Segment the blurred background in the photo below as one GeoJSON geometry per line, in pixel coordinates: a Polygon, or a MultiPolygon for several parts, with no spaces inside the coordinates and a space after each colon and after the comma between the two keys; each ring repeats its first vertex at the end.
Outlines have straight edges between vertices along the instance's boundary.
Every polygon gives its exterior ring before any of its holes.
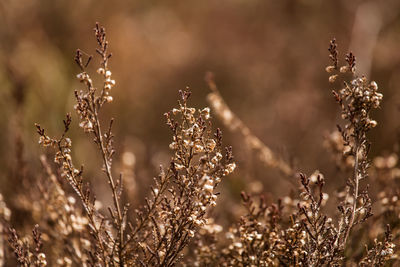
{"type": "MultiPolygon", "coordinates": [[[[51,136],[60,134],[65,113],[72,112],[75,123],[71,131],[76,165],[84,164],[99,199],[105,198],[107,186],[99,170],[101,161],[91,140],[79,129],[73,108],[74,102],[73,90],[81,88],[75,77],[79,70],[72,59],[77,47],[94,56],[96,45],[93,30],[96,20],[105,26],[113,55],[109,66],[118,85],[113,90],[114,102],[103,111],[104,119],[116,118],[114,131],[117,150],[115,172],[123,171],[135,181],[137,195],[146,193],[152,177],[158,173],[159,164],[167,164],[170,157],[168,146],[171,140],[170,132],[164,121],[163,113],[176,106],[179,90],[189,86],[193,92],[191,102],[197,108],[207,106],[206,95],[210,92],[203,78],[207,71],[212,71],[222,96],[231,108],[256,135],[278,155],[294,165],[297,169],[310,175],[316,168],[326,175],[328,189],[343,185],[346,177],[340,176],[330,155],[324,147],[324,139],[340,120],[339,109],[332,96],[325,69],[329,62],[327,49],[331,38],[337,37],[341,60],[348,51],[353,51],[357,58],[358,74],[365,74],[377,82],[384,97],[382,108],[373,115],[380,124],[371,133],[372,155],[384,154],[397,149],[399,123],[400,85],[400,0],[377,1],[257,0],[150,1],[56,0],[1,0],[0,8],[0,191],[9,200],[20,187],[21,176],[33,179],[41,173],[39,155],[46,152],[39,146],[34,123],[39,122],[51,136]]],[[[287,195],[290,184],[275,170],[265,167],[242,142],[242,137],[225,129],[216,118],[213,123],[224,131],[225,144],[232,144],[238,167],[237,171],[224,182],[221,189],[240,204],[239,191],[245,190],[269,193],[274,200],[283,193],[287,195]]],[[[92,64],[93,71],[98,61],[96,56],[92,64]]]]}

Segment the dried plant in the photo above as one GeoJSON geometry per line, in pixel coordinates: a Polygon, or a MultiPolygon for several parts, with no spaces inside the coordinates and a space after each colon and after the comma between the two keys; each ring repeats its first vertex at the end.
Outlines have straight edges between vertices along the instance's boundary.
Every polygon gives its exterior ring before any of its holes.
{"type": "Polygon", "coordinates": [[[382,266],[391,258],[394,253],[393,249],[395,246],[392,241],[392,236],[389,224],[385,233],[385,238],[383,242],[378,242],[375,238],[374,242],[374,246],[370,249],[367,248],[367,255],[361,260],[360,265],[361,266],[382,266]]]}
{"type": "MultiPolygon", "coordinates": [[[[44,202],[39,213],[46,214],[48,235],[54,242],[51,259],[58,265],[121,266],[141,265],[146,266],[173,266],[182,258],[182,251],[193,237],[200,226],[207,222],[207,211],[216,205],[217,197],[216,188],[223,177],[233,172],[236,166],[233,160],[231,147],[222,152],[222,132],[218,129],[213,133],[211,126],[209,108],[197,110],[188,106],[189,90],[180,91],[179,107],[166,114],[167,124],[172,131],[173,139],[170,148],[174,154],[167,169],[162,167],[144,207],[138,209],[133,213],[134,221],[128,222],[128,203],[122,203],[122,175],[118,180],[113,177],[112,166],[112,158],[114,153],[112,127],[112,119],[105,132],[100,122],[100,112],[104,104],[112,102],[111,90],[115,83],[112,79],[108,64],[110,57],[105,29],[96,24],[95,34],[98,45],[96,52],[100,55],[100,67],[97,71],[102,77],[103,85],[100,91],[95,87],[90,75],[86,70],[92,58],[83,59],[86,54],[78,49],[75,60],[82,72],[76,75],[86,89],[75,92],[76,103],[75,107],[80,121],[79,126],[87,133],[92,136],[103,160],[103,169],[113,200],[113,206],[108,208],[109,216],[105,215],[97,208],[96,199],[91,192],[90,184],[85,181],[83,167],[75,167],[72,156],[72,141],[67,136],[73,117],[68,113],[64,122],[64,130],[60,138],[51,138],[40,125],[35,124],[40,138],[39,142],[42,146],[55,148],[54,160],[60,167],[60,178],[69,184],[82,204],[83,212],[75,206],[75,198],[68,195],[53,172],[45,157],[41,159],[49,180],[39,186],[44,202]]],[[[10,243],[20,264],[41,266],[46,264],[44,254],[37,254],[39,247],[37,230],[34,231],[35,251],[30,252],[28,243],[20,241],[15,230],[10,229],[10,243]]]]}
{"type": "Polygon", "coordinates": [[[12,248],[19,265],[24,266],[47,266],[46,255],[41,252],[42,243],[41,234],[39,230],[39,226],[35,225],[34,229],[32,231],[32,241],[26,240],[21,240],[16,233],[15,229],[10,228],[8,236],[9,236],[9,243],[11,248],[12,248]],[[33,249],[29,248],[33,245],[33,249]]]}
{"type": "Polygon", "coordinates": [[[92,235],[96,242],[96,248],[94,252],[94,260],[105,264],[120,263],[124,262],[122,247],[124,243],[124,235],[127,207],[122,210],[119,198],[121,194],[121,180],[118,181],[114,180],[111,170],[112,158],[114,151],[112,143],[113,137],[111,132],[112,120],[106,132],[103,131],[100,124],[99,113],[104,104],[112,101],[112,96],[110,96],[110,90],[115,85],[115,81],[111,79],[111,72],[108,68],[108,61],[111,56],[107,51],[108,47],[105,29],[96,24],[95,33],[99,48],[95,51],[101,56],[101,66],[97,71],[103,78],[103,86],[99,94],[96,94],[98,90],[94,86],[93,82],[89,75],[85,70],[92,59],[91,55],[84,64],[82,51],[77,50],[75,60],[82,72],[77,75],[78,78],[85,86],[87,90],[75,91],[75,97],[77,102],[75,109],[79,116],[80,122],[79,126],[83,128],[85,132],[92,134],[95,142],[99,149],[103,160],[103,170],[106,176],[112,195],[114,203],[113,208],[109,208],[110,216],[110,220],[108,220],[95,209],[95,198],[91,195],[89,187],[84,185],[83,171],[83,167],[75,168],[72,160],[71,153],[72,144],[71,139],[66,137],[68,131],[72,120],[70,114],[67,114],[64,124],[64,131],[60,138],[51,138],[45,134],[45,130],[40,125],[36,124],[37,130],[40,137],[39,143],[45,146],[51,146],[55,148],[56,152],[54,161],[60,165],[62,169],[62,177],[66,179],[72,187],[82,202],[88,220],[92,235]],[[112,233],[109,224],[110,222],[117,233],[112,233]]]}
{"type": "MultiPolygon", "coordinates": [[[[378,87],[375,81],[370,82],[364,77],[359,78],[354,77],[350,83],[345,81],[344,86],[339,92],[333,91],[333,93],[342,110],[342,118],[346,120],[345,128],[337,127],[343,138],[344,152],[352,156],[354,160],[352,177],[348,179],[345,198],[339,207],[342,216],[339,228],[338,239],[339,247],[343,249],[345,246],[351,230],[353,226],[365,221],[368,217],[372,216],[371,209],[371,201],[367,191],[361,189],[360,183],[368,177],[367,171],[369,164],[367,156],[369,151],[370,144],[365,134],[378,123],[370,118],[370,114],[371,110],[380,106],[383,95],[377,92],[378,87]]],[[[348,65],[340,68],[341,73],[349,72],[355,75],[355,57],[351,52],[345,56],[348,65]]],[[[332,39],[330,49],[331,54],[330,56],[335,64],[326,68],[329,73],[333,69],[337,69],[337,54],[335,40],[332,39]]],[[[329,77],[329,82],[334,82],[338,76],[338,73],[329,77]]]]}
{"type": "Polygon", "coordinates": [[[128,240],[129,247],[128,251],[136,257],[136,264],[163,266],[172,266],[181,257],[180,253],[194,235],[198,228],[206,223],[206,213],[208,208],[216,205],[217,196],[215,189],[223,177],[232,172],[236,166],[233,160],[231,148],[226,148],[226,153],[224,157],[221,150],[221,144],[222,135],[219,129],[213,134],[211,130],[209,108],[196,111],[196,109],[187,107],[187,101],[190,95],[190,91],[181,91],[181,100],[178,108],[166,113],[167,122],[173,134],[173,140],[169,148],[175,152],[168,169],[163,170],[155,181],[155,185],[152,189],[152,198],[146,199],[146,205],[143,210],[139,211],[133,231],[128,240]]]}
{"type": "Polygon", "coordinates": [[[94,29],[100,63],[97,69],[101,86],[97,88],[88,69],[93,57],[80,50],[76,52],[75,60],[80,70],[77,77],[84,87],[74,92],[76,103],[74,107],[78,117],[78,125],[94,142],[102,161],[100,168],[104,174],[104,179],[95,181],[106,183],[112,204],[105,208],[93,193],[94,183],[90,183],[89,175],[73,156],[69,129],[74,126],[69,112],[63,122],[64,129],[60,137],[50,137],[41,125],[36,124],[40,145],[54,149],[54,165],[44,154],[40,158],[42,172],[18,199],[36,225],[31,233],[24,235],[31,226],[26,223],[25,228],[16,230],[12,227],[11,212],[0,194],[0,266],[10,262],[25,266],[263,266],[381,266],[398,263],[399,253],[396,249],[400,235],[400,205],[398,185],[400,174],[397,155],[393,153],[368,159],[370,144],[366,134],[378,124],[370,117],[373,110],[379,108],[383,97],[376,83],[356,74],[356,59],[352,52],[346,55],[346,64],[340,67],[336,40],[331,40],[329,48],[329,58],[333,63],[325,69],[330,75],[328,79],[330,83],[342,82],[342,86],[332,92],[340,108],[343,121],[336,132],[327,136],[326,145],[343,177],[337,190],[336,213],[328,209],[330,198],[325,184],[329,181],[319,170],[308,176],[297,171],[252,133],[248,127],[232,112],[219,92],[212,76],[206,76],[211,92],[207,98],[215,114],[229,130],[241,133],[245,146],[253,150],[263,164],[278,170],[292,183],[292,191],[275,201],[263,194],[253,195],[245,192],[241,194],[243,212],[238,220],[220,223],[212,210],[217,204],[219,185],[224,177],[232,173],[236,168],[231,147],[223,148],[221,129],[214,130],[211,123],[211,112],[210,108],[196,109],[189,106],[190,93],[189,89],[179,91],[178,106],[165,114],[166,123],[171,131],[172,138],[169,148],[172,154],[168,166],[162,166],[141,206],[133,207],[125,200],[135,198],[138,190],[133,179],[134,154],[124,153],[122,167],[128,175],[116,177],[113,162],[114,150],[113,119],[106,126],[101,122],[104,105],[113,102],[112,91],[115,85],[109,65],[111,55],[105,29],[98,24],[94,29]],[[374,184],[374,190],[369,190],[368,184],[374,184]],[[373,208],[374,198],[379,199],[373,208]],[[366,246],[360,249],[361,240],[366,246]]]}
{"type": "MultiPolygon", "coordinates": [[[[217,265],[226,266],[268,266],[272,265],[295,266],[342,266],[344,261],[349,262],[353,260],[347,251],[356,252],[349,247],[349,237],[354,227],[363,228],[362,224],[372,215],[372,202],[368,192],[368,185],[361,185],[368,177],[369,161],[367,157],[370,145],[366,133],[378,123],[370,118],[370,113],[374,108],[379,108],[382,97],[375,82],[368,82],[366,78],[356,76],[355,56],[351,53],[346,55],[347,65],[339,68],[338,54],[336,41],[332,39],[329,49],[332,64],[325,69],[330,75],[329,82],[333,83],[341,78],[343,79],[344,87],[338,91],[332,91],[341,109],[342,117],[346,122],[344,127],[338,126],[339,134],[332,135],[327,145],[335,152],[338,165],[342,166],[343,173],[347,176],[349,168],[351,171],[344,190],[337,195],[342,196],[338,207],[339,213],[332,218],[322,210],[329,196],[323,190],[325,179],[318,171],[309,177],[300,174],[301,187],[299,193],[299,199],[285,198],[285,206],[281,201],[276,205],[266,206],[261,198],[259,204],[255,204],[251,197],[245,194],[242,195],[247,214],[243,216],[238,226],[231,228],[226,235],[226,240],[219,245],[217,236],[211,237],[206,235],[199,240],[199,244],[209,249],[198,249],[196,261],[197,265],[207,265],[209,258],[216,259],[217,265]],[[347,82],[348,74],[353,77],[347,82]],[[211,250],[217,251],[209,256],[211,250]],[[285,216],[291,219],[285,221],[285,216]]],[[[244,136],[251,136],[250,132],[244,124],[234,116],[220,96],[213,81],[209,79],[209,84],[213,92],[208,97],[215,112],[232,131],[240,130],[244,136]]],[[[360,262],[360,266],[381,266],[390,259],[395,259],[390,228],[387,228],[384,242],[374,241],[374,245],[360,262]]],[[[284,163],[278,164],[267,164],[287,173],[281,166],[289,166],[284,163]]],[[[267,148],[268,155],[274,154],[267,148]]],[[[246,140],[246,144],[251,147],[246,140]]]]}

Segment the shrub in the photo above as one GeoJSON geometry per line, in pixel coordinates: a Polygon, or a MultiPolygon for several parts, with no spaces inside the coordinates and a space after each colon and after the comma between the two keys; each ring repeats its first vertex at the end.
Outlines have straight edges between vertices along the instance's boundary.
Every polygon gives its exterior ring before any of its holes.
{"type": "Polygon", "coordinates": [[[105,210],[92,192],[95,185],[89,183],[83,165],[79,166],[72,155],[72,141],[68,136],[73,117],[68,113],[63,123],[64,127],[61,137],[50,137],[41,125],[36,124],[40,145],[54,149],[54,165],[44,155],[39,157],[46,176],[35,182],[39,190],[33,187],[17,196],[25,200],[25,207],[37,223],[33,228],[32,234],[21,237],[10,224],[11,212],[0,194],[0,230],[2,234],[0,241],[0,263],[15,262],[22,266],[226,266],[338,266],[356,264],[363,266],[380,266],[397,263],[398,253],[394,247],[399,235],[399,207],[398,192],[393,188],[394,178],[398,173],[396,156],[367,158],[371,145],[366,134],[378,124],[370,116],[371,111],[380,107],[383,96],[375,82],[356,75],[356,58],[351,52],[346,55],[346,64],[340,68],[336,40],[331,40],[329,48],[331,63],[327,68],[330,84],[343,84],[331,92],[339,105],[343,122],[327,139],[326,144],[344,178],[337,192],[337,212],[328,209],[329,196],[324,190],[326,178],[318,171],[308,175],[299,172],[290,164],[280,158],[252,132],[230,109],[220,94],[211,74],[206,79],[211,91],[207,98],[215,114],[228,130],[241,133],[245,145],[254,151],[260,161],[270,167],[277,169],[297,189],[271,203],[263,196],[253,196],[243,191],[241,196],[245,213],[228,227],[220,226],[213,217],[212,208],[217,205],[218,192],[216,187],[236,168],[231,147],[222,148],[222,130],[212,128],[210,108],[196,109],[189,106],[190,90],[179,91],[178,106],[165,114],[167,124],[172,133],[170,164],[166,167],[160,166],[160,173],[154,180],[151,189],[142,206],[134,208],[126,201],[131,181],[125,181],[122,174],[116,177],[113,167],[114,146],[112,129],[113,119],[106,125],[102,124],[101,114],[105,105],[113,102],[112,90],[116,84],[108,64],[111,57],[105,29],[97,24],[94,30],[98,47],[96,51],[100,58],[100,65],[97,70],[102,86],[97,89],[88,68],[93,57],[77,49],[75,60],[81,71],[77,76],[84,89],[75,92],[75,109],[79,119],[79,125],[94,142],[101,157],[104,178],[95,183],[107,183],[112,202],[105,210]],[[368,184],[374,185],[378,200],[372,215],[373,203],[368,184]],[[365,251],[358,249],[361,239],[366,247],[365,251]],[[382,236],[369,236],[370,229],[382,236]],[[8,238],[8,249],[4,240],[8,238]]]}

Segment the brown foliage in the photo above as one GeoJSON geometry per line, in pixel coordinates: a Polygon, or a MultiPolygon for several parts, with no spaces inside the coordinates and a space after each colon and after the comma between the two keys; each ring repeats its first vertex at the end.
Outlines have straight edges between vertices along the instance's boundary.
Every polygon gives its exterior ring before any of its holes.
{"type": "Polygon", "coordinates": [[[54,149],[54,166],[45,155],[40,157],[44,173],[40,180],[33,182],[35,186],[15,197],[20,198],[33,221],[37,221],[31,235],[21,237],[11,225],[10,212],[0,194],[0,265],[6,261],[25,266],[171,266],[179,265],[198,266],[339,266],[345,264],[358,264],[362,266],[381,266],[397,262],[399,252],[394,248],[400,234],[398,190],[394,190],[394,177],[399,175],[396,156],[367,158],[371,145],[366,134],[378,124],[371,117],[371,111],[380,107],[383,96],[378,90],[377,83],[356,75],[356,58],[350,51],[345,58],[346,64],[340,68],[336,40],[331,40],[329,50],[332,64],[326,68],[331,83],[342,82],[341,87],[332,91],[341,111],[342,123],[337,132],[328,137],[327,145],[343,175],[336,193],[337,213],[327,209],[328,195],[325,191],[326,178],[318,170],[309,176],[296,172],[294,167],[278,156],[252,132],[230,109],[219,92],[211,76],[206,79],[212,91],[207,98],[214,112],[228,129],[241,134],[245,145],[254,152],[262,163],[281,172],[295,189],[274,202],[262,195],[256,197],[242,191],[243,213],[227,227],[218,224],[212,210],[217,204],[219,183],[236,169],[231,147],[223,149],[221,129],[214,130],[211,123],[211,112],[210,108],[196,109],[189,106],[190,90],[179,91],[178,106],[165,114],[166,122],[172,133],[171,158],[167,167],[162,166],[141,206],[131,207],[128,199],[135,198],[124,191],[124,185],[128,184],[128,193],[138,192],[133,182],[125,182],[123,174],[116,177],[113,167],[114,146],[113,118],[105,127],[101,116],[105,105],[113,101],[111,93],[117,82],[111,78],[109,46],[105,29],[97,24],[94,30],[98,46],[96,51],[101,59],[97,72],[100,76],[100,90],[95,84],[88,67],[95,58],[78,49],[74,59],[81,71],[77,76],[84,89],[75,91],[75,109],[79,119],[79,125],[94,143],[102,160],[103,179],[96,177],[96,183],[105,183],[112,203],[104,209],[93,193],[95,184],[89,182],[83,164],[78,168],[72,149],[72,140],[68,137],[73,117],[68,113],[64,122],[64,129],[60,137],[50,137],[40,125],[36,124],[40,145],[54,149]],[[373,185],[378,193],[378,206],[372,215],[372,198],[368,184],[373,185]],[[365,252],[358,249],[360,237],[367,248],[365,252]],[[370,236],[372,226],[376,235],[370,236]]]}

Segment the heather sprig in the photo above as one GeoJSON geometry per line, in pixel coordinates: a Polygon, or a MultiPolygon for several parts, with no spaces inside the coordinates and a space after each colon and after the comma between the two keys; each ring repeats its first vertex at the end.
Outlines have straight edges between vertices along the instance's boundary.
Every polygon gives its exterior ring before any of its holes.
{"type": "MultiPolygon", "coordinates": [[[[377,83],[373,81],[369,82],[366,77],[358,77],[354,74],[356,73],[355,56],[351,52],[346,55],[347,65],[340,68],[339,74],[335,74],[335,78],[340,74],[350,73],[353,77],[349,82],[344,79],[343,88],[338,91],[334,90],[332,92],[341,109],[342,118],[346,121],[344,127],[338,125],[338,129],[341,134],[343,139],[344,149],[343,153],[351,156],[353,160],[353,172],[351,176],[347,181],[347,186],[345,198],[339,207],[342,216],[339,225],[337,241],[342,250],[345,248],[351,229],[356,225],[364,221],[372,215],[371,210],[371,201],[366,188],[362,190],[360,182],[368,177],[369,161],[367,157],[370,148],[370,144],[367,138],[367,132],[372,128],[376,127],[377,122],[370,117],[370,112],[374,109],[379,108],[383,95],[379,93],[377,83]]],[[[337,57],[337,52],[330,50],[331,54],[330,57],[337,57]]],[[[333,82],[337,79],[333,79],[331,75],[328,81],[333,82]]]]}
{"type": "Polygon", "coordinates": [[[109,228],[106,217],[98,212],[95,206],[95,198],[91,195],[89,187],[84,185],[83,172],[83,167],[77,168],[74,166],[71,155],[71,151],[72,143],[71,139],[66,137],[68,131],[72,120],[71,115],[67,114],[64,124],[64,132],[60,138],[51,138],[45,134],[45,130],[40,125],[36,124],[38,134],[40,135],[39,143],[45,146],[51,146],[56,149],[55,162],[62,166],[62,175],[69,183],[80,198],[86,212],[89,222],[89,226],[97,244],[97,248],[94,254],[97,255],[95,261],[98,261],[106,265],[122,263],[124,257],[122,249],[124,241],[124,234],[126,222],[127,209],[127,205],[123,208],[121,207],[120,198],[122,192],[121,181],[122,177],[118,180],[114,180],[111,168],[112,164],[112,157],[114,153],[113,143],[112,124],[113,120],[111,120],[107,130],[103,131],[100,121],[100,111],[103,105],[112,101],[110,94],[111,88],[115,85],[115,81],[111,79],[111,72],[108,67],[108,62],[111,56],[108,52],[108,44],[105,29],[97,24],[94,30],[97,42],[99,47],[95,50],[100,56],[101,60],[98,72],[103,77],[103,86],[100,92],[95,88],[92,80],[86,70],[92,58],[90,55],[85,64],[82,51],[78,49],[76,53],[75,60],[82,72],[76,76],[85,85],[86,90],[75,91],[76,104],[75,109],[79,116],[80,121],[79,126],[89,133],[93,135],[95,143],[98,147],[103,160],[103,172],[105,173],[113,198],[113,208],[109,208],[110,220],[114,227],[116,234],[105,228],[109,228]]]}
{"type": "Polygon", "coordinates": [[[151,196],[146,199],[146,205],[135,212],[133,224],[127,220],[128,204],[121,203],[122,185],[122,176],[117,180],[113,178],[112,161],[114,153],[112,127],[113,119],[105,132],[100,122],[100,111],[104,104],[113,101],[109,91],[115,84],[108,66],[108,61],[112,55],[108,53],[108,46],[105,29],[96,24],[95,33],[99,48],[96,50],[101,59],[98,73],[103,77],[103,88],[99,91],[95,86],[89,74],[86,70],[92,59],[91,55],[84,61],[84,52],[77,50],[75,60],[82,72],[76,75],[86,90],[75,91],[76,103],[75,107],[80,121],[79,125],[87,133],[91,135],[102,157],[104,172],[112,194],[113,206],[108,208],[110,217],[100,213],[96,205],[96,200],[90,191],[90,186],[85,184],[83,176],[83,167],[76,168],[71,155],[72,141],[67,136],[72,120],[71,115],[67,114],[64,124],[64,131],[60,138],[51,138],[40,125],[36,124],[37,131],[40,136],[39,143],[46,147],[53,147],[56,151],[54,161],[61,166],[61,175],[72,187],[81,201],[85,211],[90,232],[95,243],[86,258],[87,262],[109,266],[143,265],[170,266],[175,265],[182,257],[182,251],[200,228],[208,223],[207,218],[207,211],[216,205],[218,193],[215,191],[222,178],[235,170],[236,165],[233,161],[232,148],[222,149],[222,133],[218,128],[214,133],[210,120],[210,108],[197,110],[188,106],[188,100],[191,94],[189,90],[180,91],[179,106],[166,114],[167,124],[172,131],[173,139],[169,147],[174,152],[169,167],[165,169],[161,167],[160,175],[155,179],[155,183],[151,190],[151,196]]]}
{"type": "Polygon", "coordinates": [[[169,146],[173,153],[169,167],[165,169],[161,167],[161,173],[155,180],[155,184],[151,189],[152,197],[146,199],[146,204],[136,217],[136,225],[132,226],[132,234],[128,240],[128,248],[133,254],[139,256],[135,264],[162,266],[173,266],[182,257],[181,253],[183,249],[195,235],[199,228],[207,224],[207,211],[216,205],[218,194],[215,190],[223,177],[234,171],[236,165],[233,161],[232,148],[227,148],[224,156],[222,149],[222,133],[218,128],[214,133],[211,128],[209,107],[197,110],[188,106],[188,100],[190,96],[190,90],[180,91],[179,107],[165,114],[167,122],[174,138],[169,146]]]}

